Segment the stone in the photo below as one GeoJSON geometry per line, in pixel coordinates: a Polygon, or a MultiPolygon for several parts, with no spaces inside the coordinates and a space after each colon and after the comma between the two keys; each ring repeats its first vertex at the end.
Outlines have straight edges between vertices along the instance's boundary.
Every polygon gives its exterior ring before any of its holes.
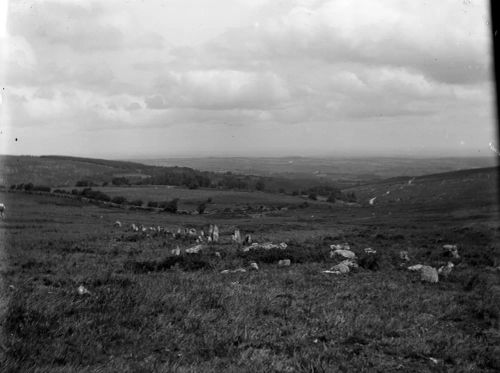
{"type": "Polygon", "coordinates": [[[284,260],[279,260],[278,265],[279,267],[283,267],[290,266],[291,264],[291,260],[289,259],[282,259],[284,260]]]}

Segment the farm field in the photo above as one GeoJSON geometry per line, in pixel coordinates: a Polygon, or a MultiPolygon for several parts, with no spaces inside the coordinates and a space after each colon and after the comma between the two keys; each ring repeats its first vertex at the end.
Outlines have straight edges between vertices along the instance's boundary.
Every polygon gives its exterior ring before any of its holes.
{"type": "MultiPolygon", "coordinates": [[[[240,208],[248,206],[257,207],[264,205],[270,207],[276,207],[288,205],[298,205],[304,202],[303,198],[290,196],[276,193],[267,193],[256,191],[251,192],[211,189],[191,189],[176,187],[157,185],[159,186],[141,186],[119,187],[93,187],[92,189],[101,191],[111,197],[122,196],[129,200],[135,200],[139,199],[146,203],[149,201],[162,201],[171,200],[175,198],[179,198],[179,207],[182,209],[194,209],[201,203],[211,199],[208,209],[240,208]]],[[[74,188],[66,188],[66,190],[70,190],[74,188]]],[[[307,200],[309,202],[314,203],[314,201],[307,200]]]]}
{"type": "MultiPolygon", "coordinates": [[[[418,205],[401,193],[399,203],[378,203],[360,206],[312,204],[305,208],[273,212],[257,219],[249,217],[186,215],[104,208],[69,199],[19,193],[0,193],[0,198],[7,206],[7,217],[0,222],[4,260],[2,270],[3,332],[0,347],[2,371],[9,372],[235,372],[442,372],[497,372],[500,368],[500,256],[498,208],[493,195],[496,174],[490,170],[490,178],[479,178],[482,187],[473,194],[462,188],[467,197],[453,196],[444,204],[426,203],[422,186],[418,205]],[[174,232],[179,228],[207,229],[209,224],[218,224],[222,238],[218,244],[205,244],[201,253],[174,256],[170,250],[195,246],[195,240],[150,232],[131,232],[130,224],[164,227],[174,232]],[[418,275],[407,270],[406,266],[419,263],[438,267],[450,260],[442,256],[442,244],[456,244],[461,257],[450,276],[435,284],[421,282],[418,275]],[[346,242],[362,261],[367,246],[377,251],[376,255],[351,273],[340,275],[322,273],[340,261],[329,256],[329,245],[346,242]],[[287,243],[286,249],[244,251],[229,238],[236,227],[257,242],[287,243]],[[411,261],[400,260],[400,250],[407,250],[411,261]],[[279,267],[277,261],[290,258],[291,266],[279,267]],[[247,271],[224,274],[220,271],[243,268],[247,271]],[[80,295],[77,290],[82,284],[90,293],[80,295]],[[257,262],[259,271],[250,271],[250,262],[257,262]]],[[[211,197],[216,203],[245,206],[251,194],[257,197],[252,203],[290,203],[301,198],[271,194],[158,188],[101,188],[107,193],[121,195],[128,189],[131,197],[150,200],[176,197],[194,202],[211,197]]],[[[368,187],[366,199],[380,187],[368,187]]],[[[469,185],[454,180],[464,175],[448,179],[456,185],[469,185]]],[[[379,188],[396,188],[396,181],[379,188]]],[[[439,187],[429,188],[429,195],[434,195],[439,187]]],[[[356,189],[365,199],[364,189],[356,189]]]]}
{"type": "Polygon", "coordinates": [[[266,175],[278,175],[293,178],[308,176],[321,177],[326,177],[338,182],[341,178],[346,183],[354,181],[367,180],[378,180],[398,176],[416,176],[449,171],[482,167],[496,166],[496,159],[490,155],[481,157],[445,158],[430,158],[372,157],[368,158],[312,157],[247,158],[243,157],[223,158],[214,157],[196,158],[149,159],[134,160],[141,163],[158,166],[184,166],[202,170],[220,172],[232,171],[247,174],[266,175]]]}

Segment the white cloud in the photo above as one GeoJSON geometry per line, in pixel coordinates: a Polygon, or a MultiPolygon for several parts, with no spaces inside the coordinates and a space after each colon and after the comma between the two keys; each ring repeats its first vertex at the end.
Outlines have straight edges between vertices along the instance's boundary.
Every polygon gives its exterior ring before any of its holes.
{"type": "Polygon", "coordinates": [[[243,109],[254,108],[271,108],[287,100],[289,96],[285,83],[277,74],[269,72],[248,72],[232,70],[194,70],[181,73],[171,72],[157,83],[161,96],[156,96],[151,104],[153,108],[164,107],[192,107],[205,109],[220,110],[239,108],[243,109]]]}
{"type": "MultiPolygon", "coordinates": [[[[355,136],[349,126],[359,129],[358,142],[371,142],[370,136],[382,131],[380,148],[391,147],[391,127],[415,125],[411,137],[397,136],[398,141],[408,142],[429,141],[439,147],[438,137],[424,135],[433,125],[437,134],[458,131],[457,137],[467,138],[476,134],[482,139],[462,146],[473,147],[493,134],[491,58],[488,33],[488,7],[486,1],[463,2],[459,1],[420,2],[393,0],[358,0],[355,5],[349,0],[306,0],[286,1],[208,0],[202,5],[195,0],[151,1],[146,2],[46,1],[11,2],[7,53],[2,61],[7,71],[6,83],[10,122],[20,128],[71,128],[76,131],[92,131],[146,129],[168,133],[196,127],[212,128],[221,146],[225,146],[224,131],[230,128],[242,139],[258,127],[264,136],[279,136],[286,131],[289,151],[304,142],[304,128],[316,136],[313,140],[326,152],[328,145],[323,138],[333,138],[337,144],[355,136]],[[474,132],[467,127],[473,117],[481,118],[474,132]],[[338,136],[340,130],[350,135],[338,136]]],[[[272,142],[262,138],[262,147],[272,142]]],[[[111,142],[109,146],[119,148],[120,144],[111,142]]]]}

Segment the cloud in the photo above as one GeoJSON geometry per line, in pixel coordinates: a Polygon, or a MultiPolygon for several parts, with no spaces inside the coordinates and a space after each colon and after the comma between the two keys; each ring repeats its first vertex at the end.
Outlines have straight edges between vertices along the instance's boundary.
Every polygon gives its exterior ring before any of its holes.
{"type": "Polygon", "coordinates": [[[253,128],[269,128],[268,136],[287,133],[289,146],[303,142],[307,127],[321,147],[328,147],[326,138],[343,139],[339,132],[354,134],[348,127],[360,129],[359,138],[386,130],[384,143],[389,147],[390,127],[415,127],[415,141],[425,139],[423,132],[434,126],[438,135],[457,129],[457,136],[470,133],[465,126],[477,117],[484,137],[492,125],[492,82],[488,30],[488,9],[486,1],[464,2],[449,0],[437,2],[404,2],[397,0],[359,0],[355,5],[349,0],[304,0],[286,1],[211,0],[212,7],[200,8],[195,0],[165,2],[153,0],[146,2],[28,1],[11,3],[7,54],[3,61],[7,74],[5,83],[11,97],[7,99],[12,123],[23,128],[62,127],[85,131],[147,129],[153,131],[182,131],[198,126],[224,137],[223,127],[241,135],[251,133],[253,128]]]}
{"type": "Polygon", "coordinates": [[[160,95],[154,95],[145,98],[145,102],[147,107],[151,109],[163,109],[167,107],[165,99],[160,95]]]}
{"type": "Polygon", "coordinates": [[[253,61],[274,61],[282,59],[304,60],[317,59],[329,64],[342,63],[356,63],[412,69],[438,82],[454,84],[469,84],[487,81],[490,77],[490,57],[487,19],[487,7],[463,6],[458,1],[444,1],[430,6],[423,3],[414,4],[400,1],[360,1],[354,6],[347,0],[313,2],[311,7],[297,5],[278,17],[271,17],[255,25],[228,32],[209,46],[219,54],[222,60],[238,63],[242,60],[253,61]]]}
{"type": "Polygon", "coordinates": [[[115,26],[106,22],[104,8],[95,2],[78,4],[47,1],[48,2],[37,2],[25,7],[19,6],[10,12],[9,25],[10,34],[22,36],[29,40],[36,40],[44,44],[56,46],[65,46],[83,51],[102,50],[122,47],[124,40],[122,32],[115,26]]]}
{"type": "Polygon", "coordinates": [[[171,72],[158,81],[157,85],[164,100],[162,104],[157,95],[152,104],[157,108],[161,106],[166,107],[191,107],[210,110],[224,110],[238,108],[242,109],[263,108],[271,108],[287,100],[289,96],[285,82],[276,74],[272,72],[252,72],[233,70],[194,70],[185,72],[171,72]]]}
{"type": "Polygon", "coordinates": [[[130,103],[126,108],[129,111],[133,111],[142,109],[142,107],[139,103],[135,102],[130,103]]]}

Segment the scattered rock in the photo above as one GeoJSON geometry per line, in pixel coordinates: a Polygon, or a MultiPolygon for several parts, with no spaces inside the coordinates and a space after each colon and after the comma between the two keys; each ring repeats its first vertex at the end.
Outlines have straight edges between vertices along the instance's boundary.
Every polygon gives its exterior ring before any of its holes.
{"type": "Polygon", "coordinates": [[[221,274],[238,273],[242,273],[246,272],[246,269],[242,268],[236,268],[238,269],[230,270],[227,269],[220,272],[221,274]]]}
{"type": "Polygon", "coordinates": [[[89,290],[88,290],[82,285],[80,285],[77,290],[79,295],[87,295],[91,294],[89,290]]]}
{"type": "Polygon", "coordinates": [[[258,264],[255,262],[251,262],[250,265],[249,264],[251,270],[255,270],[258,271],[259,269],[258,264]]]}
{"type": "Polygon", "coordinates": [[[432,283],[436,283],[440,280],[439,279],[438,273],[436,269],[432,267],[424,265],[422,267],[420,271],[421,275],[421,281],[432,283]]]}
{"type": "Polygon", "coordinates": [[[351,260],[345,260],[332,267],[328,270],[323,271],[323,273],[340,274],[345,274],[350,272],[351,268],[358,268],[358,267],[357,263],[351,260]]]}
{"type": "Polygon", "coordinates": [[[432,363],[437,364],[438,364],[439,360],[438,362],[438,359],[431,357],[429,357],[429,359],[432,363]]]}
{"type": "Polygon", "coordinates": [[[330,245],[330,248],[333,250],[350,250],[350,247],[348,243],[343,243],[339,244],[334,244],[330,245]]]}
{"type": "Polygon", "coordinates": [[[452,262],[448,262],[446,266],[441,266],[438,270],[438,274],[444,277],[445,278],[449,276],[452,271],[454,267],[454,265],[452,262]]]}
{"type": "Polygon", "coordinates": [[[122,227],[122,223],[120,221],[116,221],[114,224],[115,227],[120,228],[122,227]]]}
{"type": "Polygon", "coordinates": [[[180,248],[179,247],[178,245],[176,248],[171,250],[171,254],[177,256],[179,256],[181,252],[180,248]]]}
{"type": "MultiPolygon", "coordinates": [[[[333,257],[337,255],[349,259],[355,259],[356,257],[355,253],[349,250],[343,249],[335,249],[334,251],[330,252],[330,257],[333,257]]],[[[332,249],[334,245],[331,245],[332,249]]]]}
{"type": "Polygon", "coordinates": [[[246,252],[257,249],[263,249],[267,250],[274,249],[281,249],[283,250],[287,248],[287,244],[283,242],[279,244],[275,244],[270,242],[266,243],[258,244],[260,243],[254,243],[249,246],[243,248],[243,252],[246,252]]]}
{"type": "Polygon", "coordinates": [[[371,248],[365,248],[364,251],[366,254],[376,254],[377,252],[377,251],[371,248]]]}
{"type": "Polygon", "coordinates": [[[330,268],[332,269],[323,271],[323,273],[340,274],[345,274],[350,272],[350,269],[348,265],[344,263],[340,263],[330,268]]]}
{"type": "Polygon", "coordinates": [[[458,249],[457,245],[447,244],[446,244],[442,246],[444,253],[446,256],[450,256],[455,259],[460,259],[460,255],[458,253],[458,249]]]}
{"type": "Polygon", "coordinates": [[[408,270],[413,271],[420,271],[423,267],[423,265],[421,264],[418,264],[408,267],[408,270]]]}
{"type": "Polygon", "coordinates": [[[291,260],[289,259],[282,259],[284,260],[279,260],[278,265],[279,267],[283,267],[290,266],[291,264],[291,260]]]}
{"type": "Polygon", "coordinates": [[[408,256],[408,251],[400,251],[399,255],[401,260],[408,261],[410,261],[409,254],[408,256]]]}
{"type": "Polygon", "coordinates": [[[217,226],[218,225],[214,225],[210,224],[209,227],[207,241],[217,243],[219,239],[219,230],[217,226]]]}
{"type": "Polygon", "coordinates": [[[420,272],[421,276],[421,281],[433,283],[437,283],[439,280],[438,271],[434,268],[430,266],[426,265],[419,264],[408,267],[408,270],[418,272],[420,272]]]}
{"type": "Polygon", "coordinates": [[[198,253],[203,249],[203,245],[199,244],[201,245],[196,245],[190,248],[186,249],[186,253],[191,254],[198,253]]]}
{"type": "Polygon", "coordinates": [[[240,244],[242,243],[241,234],[239,229],[235,229],[235,231],[233,235],[232,236],[232,240],[238,244],[240,244]]]}

